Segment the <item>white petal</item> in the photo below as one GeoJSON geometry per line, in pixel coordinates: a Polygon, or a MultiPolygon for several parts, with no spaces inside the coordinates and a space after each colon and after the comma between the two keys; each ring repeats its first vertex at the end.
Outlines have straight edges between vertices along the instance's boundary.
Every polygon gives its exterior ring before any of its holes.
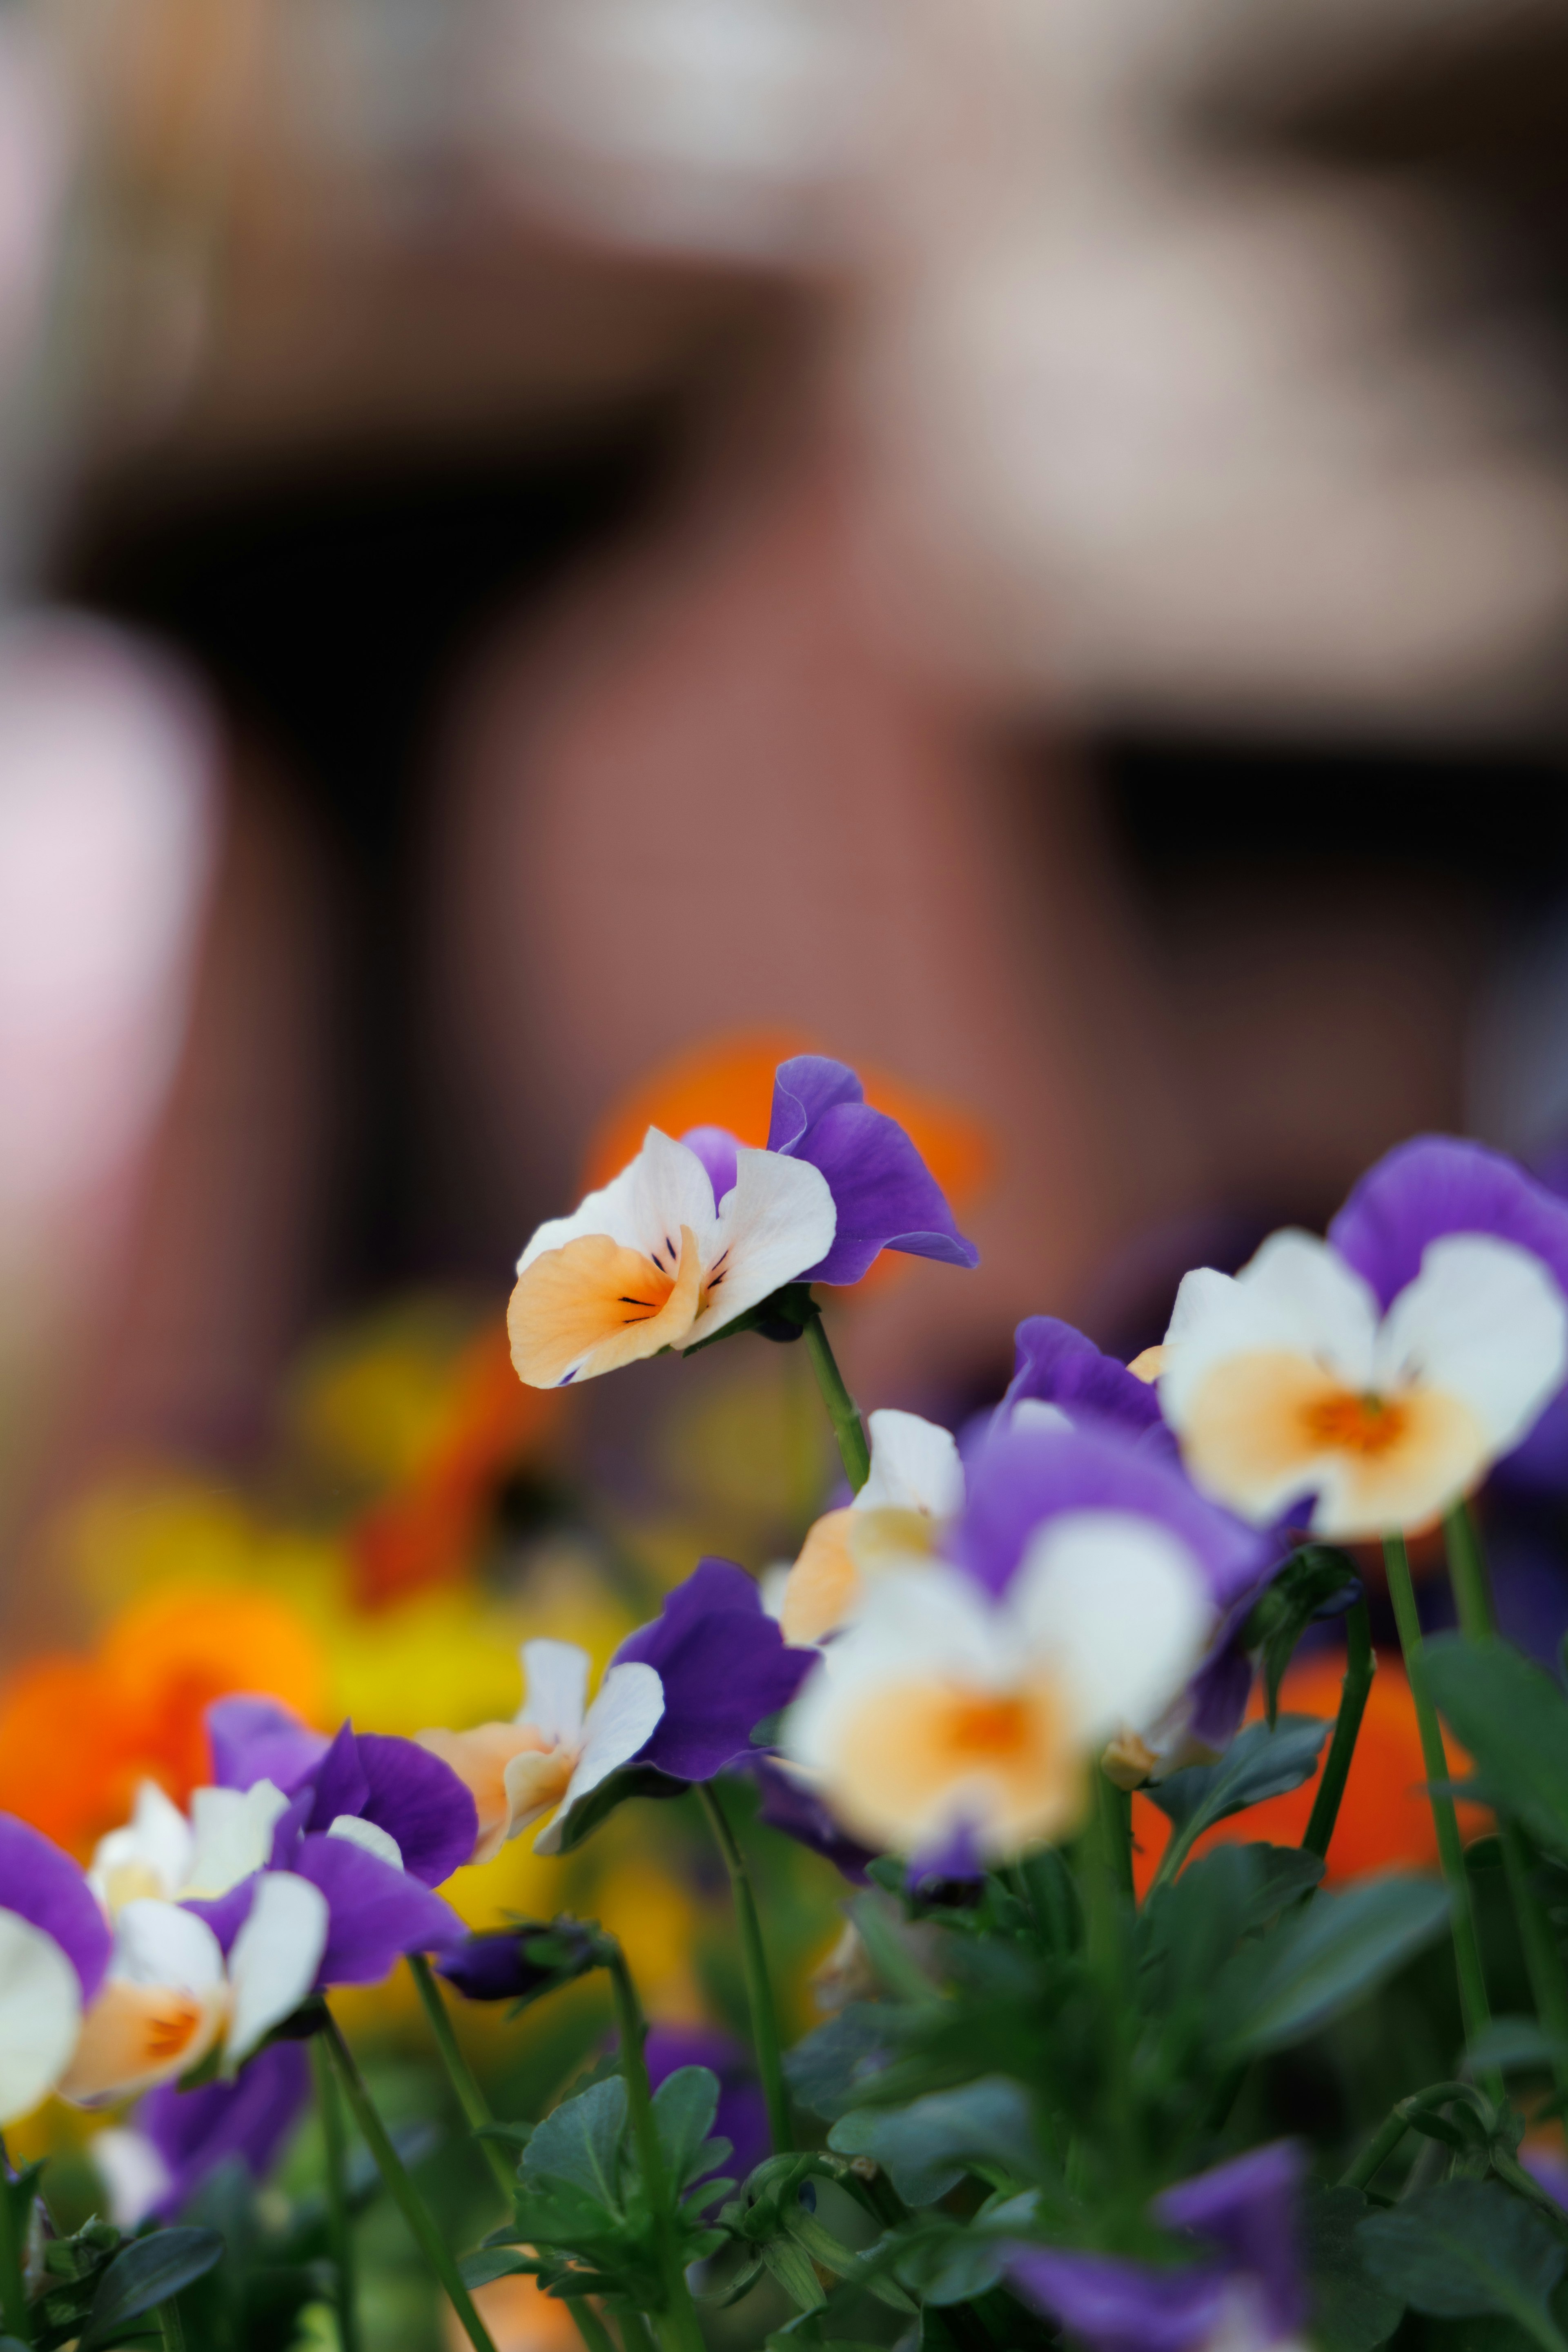
{"type": "Polygon", "coordinates": [[[1306,1233],[1286,1230],[1271,1234],[1239,1275],[1231,1278],[1206,1268],[1188,1273],[1181,1283],[1166,1339],[1158,1391],[1166,1419],[1180,1432],[1194,1394],[1215,1365],[1241,1354],[1281,1351],[1309,1358],[1354,1390],[1370,1384],[1380,1311],[1373,1290],[1327,1244],[1306,1233]]]}
{"type": "Polygon", "coordinates": [[[1006,1424],[1007,1431],[1058,1432],[1071,1429],[1073,1424],[1068,1413],[1056,1404],[1038,1399],[1026,1398],[1018,1401],[1012,1408],[1006,1424]]]}
{"type": "Polygon", "coordinates": [[[263,1780],[246,1791],[219,1788],[199,1788],[193,1793],[191,1815],[195,1842],[187,1882],[180,1892],[208,1900],[226,1893],[268,1862],[276,1822],[288,1809],[289,1801],[269,1780],[263,1780]]]}
{"type": "Polygon", "coordinates": [[[1214,1627],[1215,1612],[1200,1565],[1188,1548],[1165,1528],[1134,1513],[1089,1510],[1061,1514],[1033,1537],[1007,1596],[1007,1611],[1017,1625],[1019,1643],[1058,1679],[1081,1720],[1084,1738],[1094,1740],[1123,1726],[1139,1727],[1165,1710],[1199,1664],[1214,1627]]]}
{"type": "Polygon", "coordinates": [[[225,1972],[222,1950],[211,1927],[195,1914],[172,1903],[144,1898],[127,1904],[118,1916],[110,1975],[142,1987],[170,1987],[200,1997],[223,1983],[225,1972]]]}
{"type": "Polygon", "coordinates": [[[701,1161],[690,1149],[650,1126],[639,1154],[607,1185],[587,1195],[573,1214],[540,1225],[517,1261],[519,1275],[540,1255],[585,1235],[606,1234],[623,1245],[657,1257],[671,1270],[679,1255],[681,1225],[689,1226],[706,1256],[717,1219],[711,1184],[701,1161]]]}
{"type": "Polygon", "coordinates": [[[110,1903],[114,1880],[142,1882],[141,1891],[174,1897],[187,1883],[193,1852],[193,1836],[187,1818],[154,1780],[143,1780],[139,1787],[131,1823],[101,1839],[95,1850],[89,1879],[101,1903],[110,1903]]]}
{"type": "Polygon", "coordinates": [[[651,1735],[664,1713],[664,1688],[656,1669],[639,1661],[611,1666],[584,1720],[578,1759],[555,1817],[534,1842],[534,1850],[545,1853],[558,1850],[560,1827],[572,1805],[636,1755],[651,1735]]]}
{"type": "Polygon", "coordinates": [[[696,1344],[820,1261],[831,1246],[837,1229],[837,1211],[827,1181],[810,1162],[743,1146],[739,1150],[737,1183],[727,1195],[710,1244],[704,1247],[704,1263],[710,1284],[710,1305],[696,1319],[685,1345],[696,1344]]]}
{"type": "Polygon", "coordinates": [[[1568,1376],[1568,1306],[1552,1275],[1534,1255],[1498,1236],[1467,1234],[1444,1236],[1426,1245],[1420,1274],[1393,1302],[1379,1339],[1376,1385],[1428,1387],[1461,1398],[1473,1412],[1491,1443],[1494,1458],[1521,1440],[1568,1376]]]}
{"type": "Polygon", "coordinates": [[[134,2231],[168,2191],[174,2177],[157,2147],[148,2135],[133,2128],[110,2126],[94,2135],[87,2152],[106,2190],[110,2219],[123,2231],[134,2231]]]}
{"type": "Polygon", "coordinates": [[[353,1843],[400,1871],[404,1866],[402,1853],[396,1840],[382,1827],[359,1816],[339,1815],[331,1822],[326,1833],[353,1843]]]}
{"type": "Polygon", "coordinates": [[[259,1882],[251,1911],[237,1937],[228,1962],[234,1998],[225,2053],[231,2065],[247,2056],[272,2027],[292,2013],[311,1990],[326,1944],[330,1915],[326,1896],[310,1882],[290,1873],[267,1873],[259,1882]]]}
{"type": "Polygon", "coordinates": [[[30,2113],[48,2093],[68,2066],[76,2044],[81,2019],[80,1984],[71,1962],[51,1937],[16,1913],[0,1908],[0,2128],[30,2113]]]}
{"type": "Polygon", "coordinates": [[[588,1653],[576,1644],[552,1640],[535,1640],[523,1644],[520,1653],[524,1679],[525,1699],[516,1721],[534,1727],[554,1745],[575,1745],[583,1733],[590,1662],[588,1653]]]}
{"type": "Polygon", "coordinates": [[[782,1744],[788,1758],[810,1770],[823,1769],[836,1750],[838,1724],[852,1714],[866,1691],[890,1682],[943,1679],[985,1690],[1005,1688],[1016,1670],[1016,1634],[975,1581],[956,1570],[932,1565],[910,1570],[891,1569],[869,1584],[855,1622],[830,1643],[785,1717],[782,1744]]]}
{"type": "Polygon", "coordinates": [[[855,1499],[856,1508],[886,1507],[916,1510],[941,1521],[955,1517],[964,1505],[964,1475],[955,1439],[950,1432],[910,1412],[882,1408],[869,1414],[870,1467],[866,1483],[855,1499]]]}

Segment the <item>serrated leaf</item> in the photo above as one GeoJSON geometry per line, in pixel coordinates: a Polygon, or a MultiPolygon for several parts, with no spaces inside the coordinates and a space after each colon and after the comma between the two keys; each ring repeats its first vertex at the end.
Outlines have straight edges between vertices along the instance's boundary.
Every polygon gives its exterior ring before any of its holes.
{"type": "Polygon", "coordinates": [[[1308,1544],[1290,1556],[1255,1604],[1240,1636],[1243,1648],[1261,1654],[1267,1720],[1276,1721],[1279,1687],[1303,1633],[1313,1620],[1340,1612],[1358,1596],[1362,1588],[1353,1560],[1345,1553],[1325,1545],[1308,1544]]]}
{"type": "Polygon", "coordinates": [[[523,2155],[521,2171],[525,2187],[538,2188],[557,2180],[566,2183],[613,2213],[619,2210],[620,2155],[626,2116],[626,2093],[624,2078],[617,2074],[560,2104],[537,2127],[523,2155]]]}
{"type": "Polygon", "coordinates": [[[1223,1971],[1215,1990],[1214,2015],[1228,2056],[1233,2062],[1287,2047],[1369,1992],[1443,1930],[1449,1917],[1448,1897],[1441,1881],[1407,1874],[1390,1875],[1361,1883],[1338,1895],[1321,1897],[1258,1943],[1242,1949],[1223,1971]]]}
{"type": "Polygon", "coordinates": [[[828,2299],[805,2251],[786,2236],[772,2238],[762,2249],[762,2258],[767,2269],[798,2307],[805,2311],[820,2310],[828,2299]]]}
{"type": "Polygon", "coordinates": [[[226,2242],[215,2231],[175,2227],[131,2242],[121,2248],[101,2275],[78,2352],[98,2352],[98,2347],[110,2346],[129,2323],[170,2299],[212,2269],[223,2256],[226,2242]]]}
{"type": "Polygon", "coordinates": [[[994,2161],[1027,2179],[1037,2176],[1040,2161],[1028,2096],[1016,2082],[993,2075],[954,2090],[934,2093],[901,2108],[861,2108],[837,2120],[828,2135],[828,2146],[839,2154],[871,2157],[888,2171],[899,2194],[912,2207],[933,2203],[958,2183],[969,2160],[994,2161]]]}
{"type": "Polygon", "coordinates": [[[673,2187],[679,2192],[710,2166],[703,2160],[703,2151],[715,2118],[720,2090],[719,2079],[710,2069],[694,2065],[676,2069],[665,2079],[652,2099],[661,2152],[673,2187]]]}
{"type": "Polygon", "coordinates": [[[578,1848],[623,1803],[634,1798],[669,1800],[685,1794],[690,1783],[666,1774],[650,1766],[632,1763],[612,1773],[578,1801],[560,1823],[560,1838],[554,1851],[563,1857],[578,1848]]]}
{"type": "Polygon", "coordinates": [[[1404,2313],[1404,2299],[1376,2281],[1368,2271],[1355,2234],[1359,2224],[1372,2210],[1365,2195],[1355,2188],[1335,2187],[1308,2200],[1302,2221],[1302,2256],[1309,2281],[1313,2312],[1311,2335],[1322,2352],[1373,2352],[1392,2335],[1404,2313]]]}
{"type": "Polygon", "coordinates": [[[1420,2311],[1440,2317],[1466,2317],[1495,2313],[1511,2318],[1538,2335],[1542,2325],[1555,2336],[1549,2301],[1568,2263],[1568,2245],[1523,2201],[1490,2181],[1454,2179],[1408,2198],[1392,2210],[1370,2215],[1358,2225],[1357,2240],[1367,2267],[1379,2283],[1420,2311]]]}
{"type": "Polygon", "coordinates": [[[1174,1832],[1188,1845],[1216,1822],[1268,1799],[1289,1792],[1310,1778],[1331,1725],[1327,1720],[1285,1714],[1272,1728],[1264,1722],[1244,1727],[1225,1756],[1215,1765],[1189,1767],[1143,1791],[1172,1822],[1174,1832]]]}
{"type": "Polygon", "coordinates": [[[1435,1637],[1425,1648],[1424,1665],[1432,1696],[1457,1739],[1475,1760],[1486,1798],[1516,1816],[1535,1838],[1559,1854],[1568,1855],[1568,1699],[1546,1673],[1503,1641],[1473,1643],[1457,1633],[1435,1637]]]}

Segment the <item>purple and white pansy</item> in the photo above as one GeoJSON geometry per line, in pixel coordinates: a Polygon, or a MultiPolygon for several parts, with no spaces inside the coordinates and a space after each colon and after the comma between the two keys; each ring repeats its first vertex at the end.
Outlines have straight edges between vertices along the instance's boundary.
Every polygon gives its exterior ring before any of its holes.
{"type": "Polygon", "coordinates": [[[897,1122],[866,1104],[859,1080],[846,1066],[814,1055],[783,1063],[777,1074],[768,1146],[754,1150],[717,1127],[694,1128],[678,1140],[651,1127],[635,1160],[570,1214],[539,1226],[519,1259],[508,1320],[514,1365],[525,1383],[544,1388],[595,1376],[669,1349],[700,1346],[791,1282],[856,1283],[885,1247],[972,1266],[978,1261],[912,1143],[897,1122]]]}
{"type": "Polygon", "coordinates": [[[79,1867],[37,1830],[9,1816],[0,1816],[0,2128],[30,2112],[60,2081],[73,2059],[84,2016],[102,1985],[110,1957],[111,1933],[79,1867]]]}

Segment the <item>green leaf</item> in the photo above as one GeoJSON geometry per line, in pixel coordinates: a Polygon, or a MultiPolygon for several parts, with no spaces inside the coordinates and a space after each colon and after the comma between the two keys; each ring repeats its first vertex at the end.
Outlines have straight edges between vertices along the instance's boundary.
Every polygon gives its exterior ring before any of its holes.
{"type": "Polygon", "coordinates": [[[1186,1846],[1215,1823],[1265,1800],[1291,1790],[1310,1778],[1331,1725],[1326,1720],[1297,1715],[1280,1716],[1273,1728],[1264,1722],[1246,1727],[1216,1765],[1189,1767],[1143,1791],[1168,1818],[1186,1846]]]}
{"type": "Polygon", "coordinates": [[[1040,2161],[1028,2097],[1020,2085],[1001,2076],[990,2076],[954,2090],[935,2093],[900,2108],[859,2109],[834,2123],[827,2143],[837,2153],[871,2157],[888,2171],[899,2194],[912,2207],[934,2203],[962,2179],[967,2160],[993,2161],[1029,2179],[1038,2175],[1040,2161]]]}
{"type": "Polygon", "coordinates": [[[79,2340],[79,2352],[97,2352],[97,2347],[111,2346],[129,2323],[170,2299],[214,2267],[223,2256],[226,2242],[217,2232],[195,2227],[163,2230],[127,2243],[104,2270],[92,2303],[88,2325],[79,2340]]]}
{"type": "Polygon", "coordinates": [[[523,2155],[521,2171],[526,2188],[540,2188],[552,2181],[563,2181],[614,2213],[619,2207],[620,2153],[626,2118],[626,2092],[624,2078],[617,2074],[560,2104],[537,2127],[523,2155]]]}
{"type": "Polygon", "coordinates": [[[1258,1874],[1243,1920],[1245,1928],[1259,1927],[1317,1886],[1323,1877],[1325,1865],[1320,1857],[1300,1848],[1255,1843],[1240,1849],[1256,1859],[1258,1874]]]}
{"type": "Polygon", "coordinates": [[[1442,1931],[1449,1917],[1448,1895],[1440,1880],[1393,1874],[1363,1882],[1335,1896],[1323,1896],[1257,1944],[1243,1948],[1223,1971],[1215,1989],[1214,2013],[1229,2056],[1235,2062],[1284,2047],[1306,2035],[1375,1987],[1442,1931]]]}
{"type": "Polygon", "coordinates": [[[1279,1685],[1303,1633],[1311,1622],[1350,1605],[1362,1590],[1355,1565],[1346,1553],[1324,1545],[1309,1544],[1292,1554],[1259,1597],[1241,1631],[1241,1647],[1261,1654],[1268,1722],[1276,1722],[1279,1685]]]}
{"type": "Polygon", "coordinates": [[[668,1800],[684,1796],[690,1783],[666,1774],[650,1766],[632,1763],[611,1774],[578,1801],[561,1822],[560,1841],[555,1852],[563,1856],[580,1846],[624,1802],[636,1798],[668,1800]]]}
{"type": "Polygon", "coordinates": [[[1474,2075],[1488,2072],[1549,2071],[1562,2059],[1568,2056],[1568,2045],[1548,2034],[1537,2021],[1530,2017],[1506,2015],[1494,2017],[1467,2047],[1466,2065],[1474,2075]]]}
{"type": "Polygon", "coordinates": [[[890,2004],[861,2002],[848,2004],[838,2015],[807,2035],[784,2056],[784,2071],[792,2094],[809,2111],[827,2120],[843,2114],[856,2104],[859,2086],[888,2065],[900,2049],[895,2029],[904,2013],[890,2004]]]}
{"type": "Polygon", "coordinates": [[[786,2235],[771,2239],[761,2250],[765,2266],[800,2310],[820,2310],[828,2301],[811,2260],[803,2248],[786,2235]]]}
{"type": "Polygon", "coordinates": [[[1425,1648],[1425,1669],[1433,1697],[1458,1740],[1474,1759],[1485,1795],[1500,1808],[1517,1816],[1532,1836],[1560,1854],[1568,1854],[1568,1700],[1549,1675],[1503,1641],[1471,1643],[1457,1633],[1435,1637],[1425,1648]]]}
{"type": "Polygon", "coordinates": [[[489,2284],[500,2277],[530,2273],[534,2269],[538,2258],[527,2252],[494,2248],[473,2251],[459,2259],[458,2269],[464,2284],[471,2289],[489,2284]]]}
{"type": "Polygon", "coordinates": [[[1549,2308],[1550,2296],[1568,2266],[1568,2247],[1530,2207],[1492,2182],[1457,2179],[1407,2199],[1391,2210],[1372,2215],[1361,2222],[1356,2234],[1366,2265],[1379,2282],[1420,2311],[1440,2317],[1466,2317],[1495,2313],[1514,2319],[1545,2343],[1560,2342],[1549,2308]]]}
{"type": "Polygon", "coordinates": [[[1313,2309],[1312,2337],[1323,2352],[1373,2352],[1393,2334],[1404,2312],[1404,2299],[1377,2282],[1369,2273],[1355,2234],[1359,2224],[1372,2210],[1364,2193],[1353,2188],[1335,2187],[1310,2200],[1303,2215],[1302,2254],[1309,2279],[1313,2309]]]}
{"type": "Polygon", "coordinates": [[[716,2115],[720,2086],[716,2074],[707,2068],[694,2065],[677,2069],[662,2082],[652,2101],[661,2151],[672,2183],[678,2193],[709,2167],[702,2157],[716,2115]]]}

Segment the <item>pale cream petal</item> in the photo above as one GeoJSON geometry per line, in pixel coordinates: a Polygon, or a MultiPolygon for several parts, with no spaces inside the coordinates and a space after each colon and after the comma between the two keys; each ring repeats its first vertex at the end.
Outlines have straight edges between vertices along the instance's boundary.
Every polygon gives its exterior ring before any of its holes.
{"type": "MultiPolygon", "coordinates": [[[[585,1718],[583,1739],[570,1780],[560,1802],[563,1820],[572,1805],[639,1753],[663,1717],[665,1701],[661,1680],[655,1668],[642,1662],[631,1661],[610,1666],[585,1718]]],[[[548,1831],[534,1842],[536,1852],[554,1851],[548,1831]]]]}
{"type": "Polygon", "coordinates": [[[180,2075],[201,2060],[216,2042],[227,2011],[226,1987],[198,1993],[175,1986],[153,1986],[110,1977],[88,2011],[72,2060],[58,2086],[63,2096],[79,2105],[90,2105],[129,2095],[180,2075]]]}
{"type": "Polygon", "coordinates": [[[1163,1344],[1144,1349],[1128,1363],[1127,1369],[1131,1375],[1146,1384],[1152,1385],[1158,1381],[1165,1367],[1166,1350],[1163,1344]]]}
{"type": "Polygon", "coordinates": [[[650,1126],[637,1156],[605,1186],[589,1193],[569,1216],[548,1221],[536,1229],[518,1260],[519,1276],[540,1256],[589,1235],[602,1235],[642,1255],[657,1256],[672,1272],[682,1224],[691,1228],[701,1250],[710,1238],[717,1221],[710,1183],[702,1163],[689,1148],[650,1126]]]}
{"type": "Polygon", "coordinates": [[[477,1864],[491,1860],[512,1832],[513,1810],[507,1792],[506,1769],[514,1758],[525,1754],[542,1755],[550,1745],[534,1727],[512,1723],[491,1723],[461,1732],[429,1730],[418,1734],[418,1743],[447,1763],[473,1795],[478,1817],[478,1836],[470,1862],[477,1864]]]}
{"type": "Polygon", "coordinates": [[[939,1520],[950,1519],[962,1510],[965,1496],[964,1472],[952,1433],[915,1414],[893,1409],[880,1409],[869,1414],[870,1467],[867,1481],[856,1499],[856,1507],[866,1509],[886,1507],[919,1511],[939,1520]]]}
{"type": "Polygon", "coordinates": [[[136,1897],[174,1897],[187,1885],[194,1849],[192,1831],[185,1815],[155,1782],[145,1779],[139,1786],[132,1822],[100,1840],[88,1876],[100,1901],[111,1910],[136,1897]]]}
{"type": "Polygon", "coordinates": [[[73,2055],[81,2020],[80,1985],[75,1969],[60,1947],[40,1928],[14,1912],[0,1908],[0,2129],[29,2114],[52,2090],[73,2055]]]}
{"type": "Polygon", "coordinates": [[[383,1827],[361,1816],[344,1814],[334,1817],[325,1834],[353,1843],[395,1869],[403,1869],[403,1855],[397,1841],[383,1827]]]}
{"type": "Polygon", "coordinates": [[[191,1810],[194,1846],[188,1880],[180,1893],[210,1900],[227,1892],[269,1861],[274,1828],[289,1806],[289,1799],[270,1780],[263,1779],[245,1791],[216,1787],[198,1788],[193,1794],[191,1810]]]}
{"type": "Polygon", "coordinates": [[[811,1528],[785,1582],[779,1621],[785,1641],[794,1646],[814,1645],[845,1622],[853,1612],[860,1592],[860,1576],[848,1549],[847,1531],[854,1514],[849,1507],[823,1515],[811,1528]]]}
{"type": "Polygon", "coordinates": [[[679,1255],[674,1276],[605,1235],[584,1236],[532,1260],[520,1276],[508,1304],[508,1326],[513,1364],[525,1384],[544,1388],[594,1377],[689,1341],[696,1319],[703,1270],[696,1240],[688,1226],[676,1236],[679,1255]]]}
{"type": "Polygon", "coordinates": [[[506,1765],[503,1777],[508,1811],[504,1838],[508,1841],[559,1805],[567,1791],[577,1756],[574,1748],[539,1753],[518,1753],[506,1765]]]}
{"type": "Polygon", "coordinates": [[[293,2013],[311,1990],[327,1941],[331,1915],[325,1894],[311,1882],[288,1872],[268,1872],[260,1880],[251,1909],[235,1941],[228,1962],[233,2003],[225,2054],[231,2068],[249,2054],[273,2027],[293,2013]]]}
{"type": "Polygon", "coordinates": [[[1162,1407],[1170,1424],[1184,1435],[1193,1399],[1216,1367],[1240,1355],[1289,1354],[1310,1360],[1347,1387],[1363,1390],[1371,1381],[1379,1315],[1375,1297],[1369,1287],[1327,1244],[1307,1234],[1288,1229],[1271,1235],[1236,1278],[1206,1269],[1194,1270],[1183,1279],[1165,1340],[1165,1358],[1159,1382],[1162,1407]]]}
{"type": "Polygon", "coordinates": [[[1172,1532],[1143,1517],[1104,1509],[1062,1513],[1038,1531],[1029,1544],[1007,1595],[1006,1611],[1018,1625],[1021,1650],[1054,1678],[1080,1740],[1097,1746],[1122,1725],[1142,1727],[1170,1706],[1201,1660],[1215,1626],[1215,1612],[1199,1561],[1172,1532]]]}

